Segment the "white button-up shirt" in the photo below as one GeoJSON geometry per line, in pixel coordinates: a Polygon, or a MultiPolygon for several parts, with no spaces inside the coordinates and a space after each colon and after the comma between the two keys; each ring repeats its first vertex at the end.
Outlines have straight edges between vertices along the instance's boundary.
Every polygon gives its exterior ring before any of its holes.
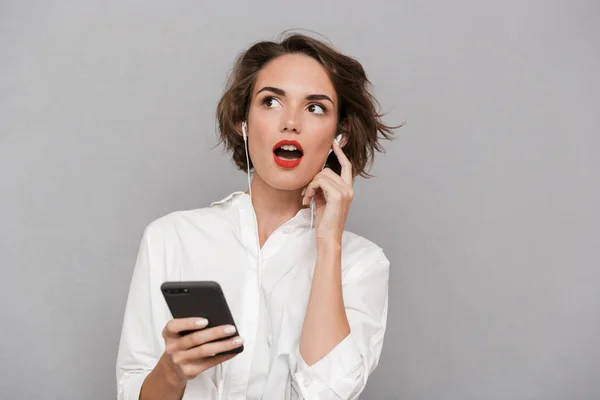
{"type": "Polygon", "coordinates": [[[256,217],[249,196],[242,192],[235,192],[206,208],[173,212],[150,223],[144,231],[129,290],[116,364],[118,400],[138,400],[143,381],[157,363],[166,348],[161,332],[172,317],[159,287],[166,281],[212,280],[220,284],[244,343],[244,351],[222,365],[206,370],[187,383],[183,399],[217,399],[220,385],[223,399],[290,399],[356,399],[365,386],[369,375],[379,363],[387,319],[389,262],[380,247],[358,235],[345,231],[342,238],[342,279],[344,303],[351,333],[318,362],[308,367],[299,351],[299,342],[315,266],[317,245],[314,230],[310,231],[311,210],[303,209],[271,234],[262,249],[258,249],[256,217]]]}

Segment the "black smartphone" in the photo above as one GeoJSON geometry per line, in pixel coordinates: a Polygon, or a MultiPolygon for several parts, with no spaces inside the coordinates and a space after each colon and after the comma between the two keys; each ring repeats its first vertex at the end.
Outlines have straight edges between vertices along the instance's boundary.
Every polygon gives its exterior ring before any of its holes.
{"type": "MultiPolygon", "coordinates": [[[[236,331],[233,335],[239,334],[225,297],[219,284],[213,281],[191,281],[183,282],[164,282],[161,286],[161,290],[173,317],[178,318],[200,317],[205,318],[209,321],[208,326],[203,329],[224,325],[232,325],[236,327],[236,331]]],[[[239,347],[219,354],[234,354],[241,353],[244,348],[243,344],[239,347]]],[[[188,334],[196,331],[194,330],[181,332],[181,335],[188,334]]]]}

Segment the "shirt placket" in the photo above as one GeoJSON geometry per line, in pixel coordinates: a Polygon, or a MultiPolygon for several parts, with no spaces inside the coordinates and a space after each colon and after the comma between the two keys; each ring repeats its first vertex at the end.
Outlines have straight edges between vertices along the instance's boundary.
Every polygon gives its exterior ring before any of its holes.
{"type": "MultiPolygon", "coordinates": [[[[286,237],[294,231],[294,222],[290,221],[273,232],[261,250],[259,249],[255,214],[251,203],[242,201],[238,204],[240,213],[240,231],[242,242],[247,251],[251,267],[251,273],[245,274],[244,289],[240,328],[240,334],[244,337],[245,351],[232,360],[231,367],[227,374],[229,383],[227,389],[228,399],[241,400],[246,398],[253,357],[257,356],[255,352],[257,337],[261,296],[258,280],[259,267],[264,280],[263,285],[273,291],[273,285],[279,280],[280,276],[288,272],[291,263],[267,274],[266,262],[281,249],[286,237]],[[261,257],[257,256],[260,250],[261,257]]],[[[265,308],[267,313],[269,312],[268,303],[265,308]]],[[[269,336],[269,348],[272,340],[269,336]]],[[[271,331],[270,325],[267,330],[271,331]]]]}

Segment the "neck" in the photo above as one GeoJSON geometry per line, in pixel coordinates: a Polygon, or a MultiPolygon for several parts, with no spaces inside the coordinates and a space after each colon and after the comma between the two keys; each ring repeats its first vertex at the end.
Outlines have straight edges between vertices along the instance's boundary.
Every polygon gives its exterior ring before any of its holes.
{"type": "Polygon", "coordinates": [[[271,187],[265,182],[258,175],[254,175],[251,185],[252,195],[252,202],[257,219],[259,236],[261,247],[271,233],[284,223],[296,215],[303,206],[301,193],[303,188],[296,190],[282,190],[271,187]]]}

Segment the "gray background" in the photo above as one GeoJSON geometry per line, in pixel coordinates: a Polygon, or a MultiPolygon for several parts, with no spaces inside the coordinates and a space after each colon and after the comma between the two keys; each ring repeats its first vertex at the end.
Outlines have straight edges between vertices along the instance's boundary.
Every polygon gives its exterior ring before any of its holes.
{"type": "Polygon", "coordinates": [[[324,34],[341,50],[357,57],[367,69],[389,123],[407,122],[372,169],[377,178],[359,181],[348,228],[382,245],[392,263],[389,325],[380,366],[370,379],[362,399],[584,400],[600,398],[600,147],[598,113],[600,106],[600,4],[595,1],[537,1],[521,2],[441,1],[361,2],[335,1],[206,3],[197,1],[2,1],[0,5],[0,258],[1,266],[0,395],[1,399],[107,399],[116,397],[115,360],[128,285],[144,225],[173,210],[201,207],[245,186],[245,174],[236,171],[216,143],[214,109],[235,55],[254,41],[273,38],[287,28],[308,28],[324,34]]]}

